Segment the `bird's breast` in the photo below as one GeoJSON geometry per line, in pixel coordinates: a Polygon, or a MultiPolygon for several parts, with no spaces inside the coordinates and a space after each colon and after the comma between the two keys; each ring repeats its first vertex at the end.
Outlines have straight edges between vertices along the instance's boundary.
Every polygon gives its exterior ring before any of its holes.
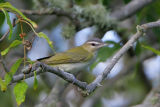
{"type": "Polygon", "coordinates": [[[71,71],[75,72],[80,70],[83,69],[89,65],[89,63],[85,62],[83,63],[75,63],[65,64],[53,65],[53,67],[57,67],[62,70],[68,72],[73,72],[71,71]]]}

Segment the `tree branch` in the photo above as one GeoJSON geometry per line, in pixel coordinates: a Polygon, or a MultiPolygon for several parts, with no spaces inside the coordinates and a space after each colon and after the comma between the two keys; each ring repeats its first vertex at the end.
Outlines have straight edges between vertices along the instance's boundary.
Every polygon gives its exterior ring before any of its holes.
{"type": "Polygon", "coordinates": [[[119,20],[123,20],[133,15],[138,11],[145,7],[147,5],[148,5],[153,2],[157,0],[133,0],[126,5],[120,9],[114,11],[111,15],[111,17],[113,17],[115,19],[119,20]]]}
{"type": "Polygon", "coordinates": [[[69,12],[62,10],[63,9],[52,7],[54,8],[49,9],[37,10],[28,10],[20,9],[21,12],[25,14],[32,15],[54,15],[61,16],[65,16],[71,19],[74,19],[74,15],[76,15],[72,13],[72,14],[69,12]]]}
{"type": "MultiPolygon", "coordinates": [[[[36,63],[32,68],[31,72],[29,74],[20,74],[13,77],[13,79],[12,83],[23,79],[25,75],[25,78],[28,78],[33,76],[35,74],[32,72],[36,70],[37,74],[37,75],[43,72],[49,72],[55,74],[60,77],[69,82],[77,86],[82,89],[87,91],[89,93],[93,92],[97,87],[108,75],[114,66],[121,57],[126,53],[129,48],[133,46],[133,43],[137,41],[137,39],[141,37],[145,31],[151,28],[155,27],[159,27],[160,25],[160,19],[159,21],[147,23],[140,26],[137,26],[137,31],[129,40],[113,57],[108,65],[105,69],[103,73],[97,76],[95,80],[92,83],[88,84],[85,82],[80,81],[76,79],[74,75],[67,72],[61,71],[60,69],[51,67],[43,63],[39,62],[36,63]]],[[[29,70],[31,69],[27,69],[25,70],[29,70]]]]}
{"type": "Polygon", "coordinates": [[[137,41],[137,39],[141,37],[145,31],[149,29],[149,28],[158,27],[160,26],[160,19],[159,21],[147,23],[140,26],[137,26],[137,31],[129,40],[119,51],[115,54],[108,65],[105,69],[103,73],[102,74],[97,76],[95,80],[90,84],[88,85],[87,89],[89,93],[94,91],[98,85],[99,84],[106,78],[114,66],[118,61],[128,50],[130,48],[134,45],[132,44],[137,41]]]}
{"type": "Polygon", "coordinates": [[[19,9],[22,13],[30,15],[52,15],[63,16],[67,17],[71,20],[72,20],[75,25],[79,26],[79,22],[80,24],[78,17],[79,14],[78,14],[74,12],[66,11],[62,9],[55,7],[50,8],[41,10],[29,10],[19,9]]]}
{"type": "Polygon", "coordinates": [[[94,95],[93,95],[89,97],[87,97],[87,99],[91,99],[92,101],[91,107],[94,105],[95,105],[96,101],[102,97],[107,88],[111,88],[115,85],[117,81],[122,80],[120,79],[124,78],[130,74],[132,73],[134,72],[132,72],[134,68],[137,63],[137,60],[139,60],[139,61],[143,62],[147,59],[152,57],[155,55],[150,51],[142,53],[140,57],[138,57],[140,59],[137,59],[137,58],[137,56],[136,56],[132,58],[128,60],[130,61],[127,61],[125,65],[121,71],[114,77],[109,79],[106,79],[104,82],[106,83],[102,86],[104,87],[100,87],[95,91],[94,95]]]}
{"type": "Polygon", "coordinates": [[[69,82],[70,83],[71,83],[85,90],[87,86],[87,83],[86,82],[82,82],[76,79],[74,75],[60,70],[61,69],[51,67],[43,63],[39,62],[38,62],[33,65],[31,71],[30,68],[31,67],[28,67],[22,70],[22,72],[26,72],[30,71],[31,72],[28,74],[19,74],[15,76],[13,76],[12,82],[10,83],[12,83],[16,82],[25,78],[26,79],[30,77],[34,76],[34,70],[37,74],[37,75],[42,73],[45,72],[49,72],[55,74],[60,77],[69,82]]]}
{"type": "MultiPolygon", "coordinates": [[[[120,9],[118,9],[114,11],[110,14],[111,18],[109,19],[123,20],[133,15],[138,11],[145,7],[147,5],[148,5],[153,2],[157,0],[132,0],[132,1],[120,9]]],[[[78,18],[78,16],[83,16],[83,13],[75,12],[71,11],[67,11],[56,7],[52,7],[54,8],[39,10],[27,10],[21,9],[19,10],[25,14],[32,15],[52,15],[65,16],[72,20],[73,22],[73,20],[77,23],[79,24],[80,22],[78,18]]],[[[94,20],[90,23],[92,23],[92,25],[96,24],[96,22],[94,22],[94,20]]],[[[88,17],[87,17],[82,17],[85,18],[87,21],[88,17]]],[[[106,15],[106,19],[108,19],[108,15],[106,15]]]]}

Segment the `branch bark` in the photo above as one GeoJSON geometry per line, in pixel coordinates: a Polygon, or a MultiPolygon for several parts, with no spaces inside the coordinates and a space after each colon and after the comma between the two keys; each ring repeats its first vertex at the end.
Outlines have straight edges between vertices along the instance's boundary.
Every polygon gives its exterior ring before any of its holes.
{"type": "MultiPolygon", "coordinates": [[[[133,0],[126,5],[122,7],[120,8],[122,9],[118,9],[114,11],[110,14],[111,18],[111,19],[122,20],[123,20],[135,14],[135,13],[156,0],[133,0]]],[[[54,7],[50,9],[38,10],[27,10],[21,9],[19,10],[25,14],[32,15],[52,15],[65,16],[72,20],[76,20],[76,21],[80,20],[78,18],[78,16],[81,16],[81,13],[78,13],[70,11],[63,10],[59,8],[55,7],[54,7]]],[[[93,21],[92,22],[93,25],[97,23],[93,21]]],[[[105,16],[107,16],[106,19],[108,19],[108,15],[105,16]]],[[[86,19],[87,21],[87,16],[86,19]]],[[[81,21],[77,22],[78,23],[81,21]]],[[[85,18],[84,16],[83,18],[85,18]]],[[[83,13],[82,14],[83,16],[83,13]]]]}
{"type": "MultiPolygon", "coordinates": [[[[55,74],[60,77],[69,82],[77,86],[82,89],[87,91],[88,93],[92,93],[99,85],[108,75],[114,66],[121,57],[126,53],[128,49],[132,47],[134,42],[136,42],[136,40],[142,36],[145,31],[151,28],[155,27],[159,27],[160,25],[160,20],[157,20],[159,21],[147,23],[140,26],[137,26],[137,31],[129,40],[113,57],[108,65],[105,69],[103,73],[97,76],[95,80],[92,83],[88,84],[85,82],[80,81],[76,79],[74,75],[60,70],[58,68],[54,68],[47,65],[43,63],[39,62],[36,63],[32,68],[31,72],[28,74],[20,74],[13,77],[12,83],[24,79],[24,77],[27,78],[31,77],[35,74],[32,72],[36,70],[37,74],[37,75],[44,72],[49,72],[55,74]]],[[[30,68],[29,68],[25,70],[28,70],[29,72],[30,68]]]]}
{"type": "Polygon", "coordinates": [[[114,11],[111,15],[111,17],[112,17],[117,20],[123,20],[133,15],[138,11],[145,7],[147,5],[148,5],[153,2],[157,0],[132,0],[132,1],[128,3],[128,4],[123,7],[119,9],[114,11]]]}
{"type": "Polygon", "coordinates": [[[69,11],[65,11],[65,10],[55,7],[50,8],[41,10],[29,10],[19,9],[22,13],[30,15],[52,15],[63,16],[67,17],[71,20],[72,20],[75,25],[79,26],[80,20],[79,22],[78,15],[80,15],[74,12],[69,11]]]}
{"type": "Polygon", "coordinates": [[[21,12],[25,14],[32,15],[54,15],[61,16],[65,16],[71,19],[75,18],[74,17],[74,14],[72,14],[69,12],[62,10],[63,9],[53,7],[52,9],[48,9],[38,10],[28,10],[20,9],[21,12]]]}
{"type": "Polygon", "coordinates": [[[155,27],[159,27],[160,25],[160,21],[155,21],[157,22],[152,22],[144,24],[140,26],[137,26],[137,31],[129,40],[119,51],[115,54],[108,65],[105,69],[103,73],[102,74],[97,76],[97,77],[92,83],[88,85],[87,89],[89,93],[94,91],[98,85],[99,84],[106,78],[114,66],[122,56],[126,53],[128,49],[132,47],[134,42],[136,42],[136,40],[142,36],[145,31],[151,28],[155,27]]]}

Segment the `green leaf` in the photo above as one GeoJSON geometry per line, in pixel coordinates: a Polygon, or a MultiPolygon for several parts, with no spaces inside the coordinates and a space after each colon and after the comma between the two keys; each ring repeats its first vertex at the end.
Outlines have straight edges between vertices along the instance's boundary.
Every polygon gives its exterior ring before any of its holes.
{"type": "Polygon", "coordinates": [[[98,57],[99,61],[103,61],[102,62],[106,61],[106,59],[113,55],[113,53],[119,49],[120,47],[120,45],[119,44],[112,41],[107,41],[108,44],[112,44],[115,46],[113,47],[104,47],[100,49],[98,53],[98,57]]]}
{"type": "Polygon", "coordinates": [[[34,28],[37,28],[37,24],[29,19],[21,12],[16,8],[12,6],[9,2],[5,2],[7,3],[2,3],[0,4],[0,8],[4,8],[14,13],[19,14],[22,18],[30,23],[31,23],[34,28]]]}
{"type": "Polygon", "coordinates": [[[34,70],[34,85],[33,89],[36,90],[38,86],[38,81],[36,76],[36,72],[34,70]]]}
{"type": "Polygon", "coordinates": [[[54,51],[53,47],[52,42],[48,37],[47,35],[42,32],[41,32],[36,35],[40,37],[41,37],[45,39],[46,39],[46,40],[53,51],[54,51]]]}
{"type": "Polygon", "coordinates": [[[10,29],[9,37],[7,38],[11,39],[12,34],[13,30],[13,28],[12,24],[10,20],[10,16],[9,16],[8,12],[7,12],[2,8],[3,13],[4,13],[7,20],[7,23],[10,29]]]}
{"type": "Polygon", "coordinates": [[[14,87],[14,94],[16,98],[17,105],[20,106],[20,104],[24,102],[25,100],[25,96],[28,86],[28,85],[25,81],[21,81],[17,83],[14,87]]]}
{"type": "MultiPolygon", "coordinates": [[[[4,78],[5,82],[4,80],[3,82],[5,86],[3,86],[6,91],[7,88],[7,84],[8,86],[11,81],[13,77],[13,76],[19,67],[23,59],[18,59],[12,66],[10,72],[6,73],[4,78]]],[[[2,89],[1,88],[1,90],[2,90],[2,89]]]]}
{"type": "Polygon", "coordinates": [[[13,76],[19,67],[23,59],[18,59],[12,66],[10,72],[6,73],[4,78],[4,82],[0,77],[0,83],[1,89],[2,91],[6,91],[7,87],[7,86],[11,81],[13,76]]]}
{"type": "Polygon", "coordinates": [[[21,58],[17,60],[12,66],[9,73],[13,76],[15,74],[23,60],[22,58],[21,58]]]}
{"type": "Polygon", "coordinates": [[[0,81],[1,91],[4,91],[2,92],[6,91],[7,87],[5,84],[5,83],[0,77],[0,81]]]}
{"type": "Polygon", "coordinates": [[[22,43],[22,41],[16,40],[14,40],[10,45],[10,46],[1,52],[2,57],[3,56],[7,54],[11,48],[15,47],[22,43]]]}
{"type": "Polygon", "coordinates": [[[6,80],[4,82],[6,86],[10,83],[12,79],[12,75],[8,73],[6,73],[4,79],[6,80]]]}
{"type": "Polygon", "coordinates": [[[153,48],[149,46],[145,45],[141,45],[142,47],[149,50],[158,55],[160,55],[160,51],[153,48]]]}
{"type": "Polygon", "coordinates": [[[4,78],[5,80],[5,82],[6,86],[10,83],[12,79],[14,74],[15,74],[19,67],[22,62],[23,59],[18,59],[12,66],[10,72],[6,73],[4,78]]]}

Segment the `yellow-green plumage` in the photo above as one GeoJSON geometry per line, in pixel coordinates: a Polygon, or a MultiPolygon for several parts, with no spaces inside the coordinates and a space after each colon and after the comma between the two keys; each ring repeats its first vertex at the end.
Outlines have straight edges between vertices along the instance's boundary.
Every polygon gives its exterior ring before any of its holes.
{"type": "Polygon", "coordinates": [[[43,62],[49,65],[65,64],[68,63],[76,63],[85,62],[89,60],[93,57],[93,54],[89,53],[88,51],[81,47],[75,47],[77,48],[73,48],[65,52],[59,53],[58,53],[55,55],[47,59],[42,60],[41,62],[43,62]]]}
{"type": "Polygon", "coordinates": [[[98,39],[97,41],[97,38],[95,42],[95,40],[93,41],[88,41],[82,45],[78,47],[72,48],[66,51],[61,53],[57,53],[53,56],[45,58],[44,58],[37,60],[53,67],[58,67],[58,68],[67,72],[70,71],[70,72],[74,71],[78,71],[78,70],[82,69],[92,63],[96,56],[96,53],[98,49],[106,45],[105,43],[101,42],[102,41],[98,39]]]}

